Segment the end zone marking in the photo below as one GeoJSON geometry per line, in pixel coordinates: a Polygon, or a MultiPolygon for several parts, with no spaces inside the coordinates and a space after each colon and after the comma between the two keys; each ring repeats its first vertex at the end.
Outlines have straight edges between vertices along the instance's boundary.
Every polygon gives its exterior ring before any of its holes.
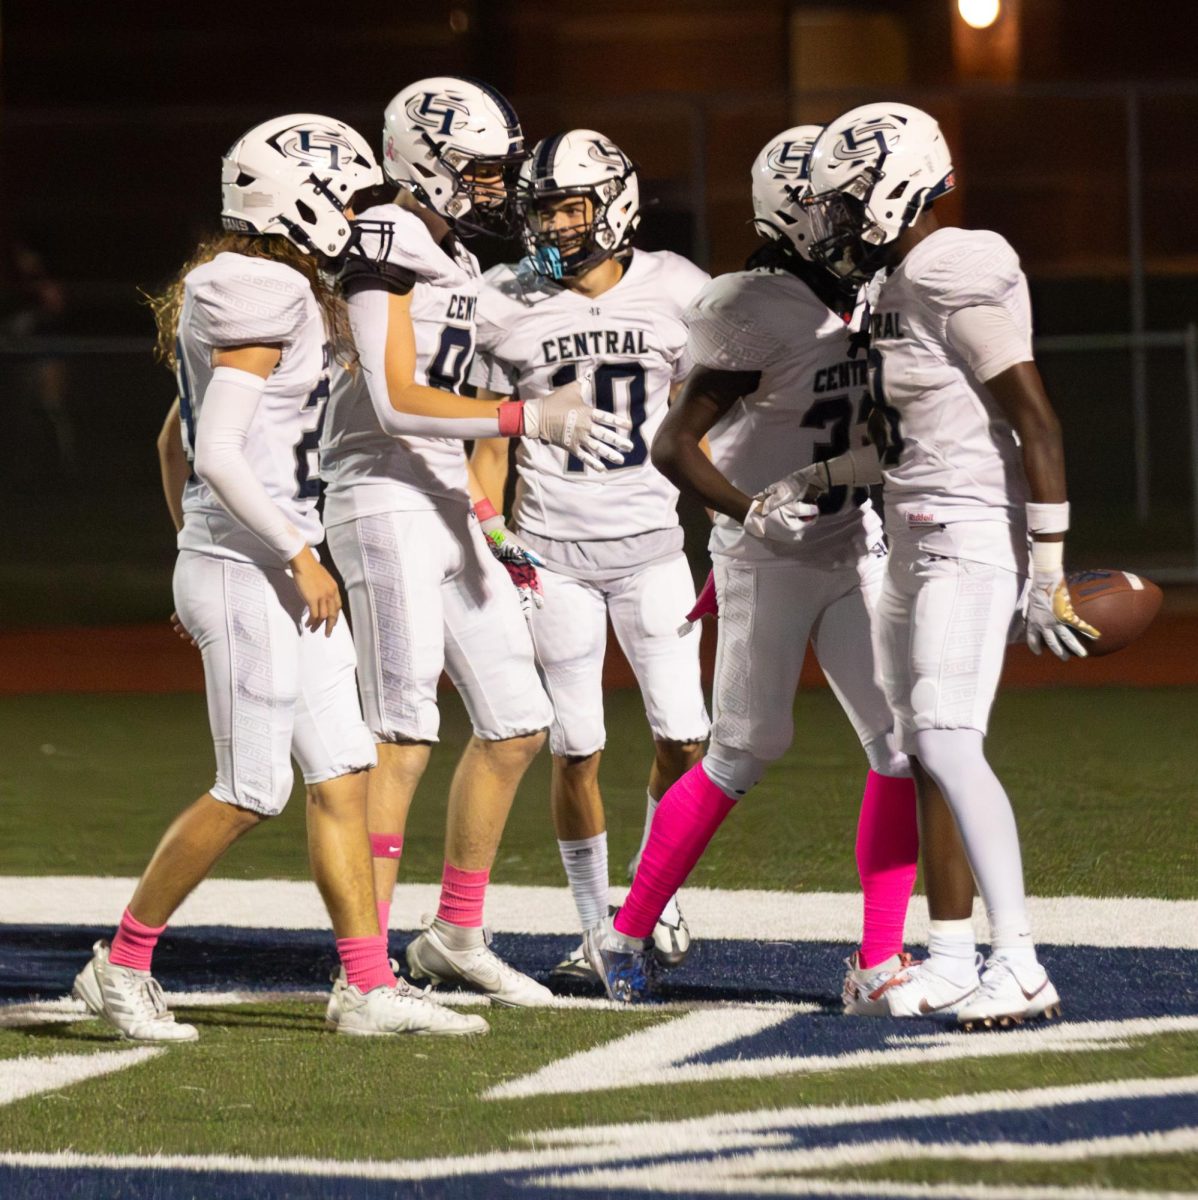
{"type": "MultiPolygon", "coordinates": [[[[698,936],[725,940],[854,942],[860,934],[861,897],[858,893],[796,892],[691,888],[685,891],[687,916],[698,936]]],[[[1198,949],[1198,901],[1126,897],[1107,898],[1071,897],[1029,897],[1029,912],[1037,939],[1041,944],[1151,948],[1198,949]]],[[[174,927],[211,925],[240,928],[327,929],[329,921],[314,885],[301,880],[205,880],[182,906],[171,923],[174,927]]],[[[130,878],[0,876],[0,911],[8,925],[92,925],[116,922],[137,881],[130,878]]],[[[578,935],[577,916],[568,888],[496,884],[488,890],[487,915],[496,930],[531,934],[578,935]]],[[[396,922],[436,908],[439,889],[435,884],[399,884],[391,911],[396,922]]],[[[918,944],[927,940],[926,898],[914,896],[907,922],[907,940],[918,944]]],[[[980,941],[989,940],[981,901],[975,903],[974,923],[980,941]]],[[[627,889],[612,889],[612,899],[620,900],[627,889]]]]}

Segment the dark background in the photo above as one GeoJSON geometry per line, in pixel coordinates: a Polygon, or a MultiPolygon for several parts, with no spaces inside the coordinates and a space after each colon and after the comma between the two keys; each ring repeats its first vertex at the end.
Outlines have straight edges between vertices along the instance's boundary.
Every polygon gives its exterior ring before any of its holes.
{"type": "MultiPolygon", "coordinates": [[[[679,250],[713,271],[735,269],[753,246],[747,169],[765,140],[797,121],[825,120],[863,100],[893,98],[921,105],[940,119],[952,147],[960,186],[945,208],[951,222],[1000,230],[1024,256],[1041,335],[1179,333],[1198,319],[1198,4],[1122,4],[1076,0],[1007,0],[992,30],[969,31],[950,0],[839,3],[661,0],[556,3],[534,0],[333,5],[112,3],[103,5],[7,0],[0,12],[0,394],[8,437],[0,443],[0,625],[147,619],[168,608],[173,540],[158,491],[153,441],[174,387],[145,349],[153,328],[138,292],[162,284],[218,217],[220,153],[251,124],[286,111],[323,111],[351,122],[376,141],[385,101],[414,78],[448,72],[485,78],[514,101],[530,141],[571,125],[600,128],[639,162],[648,208],[639,244],[679,250]]],[[[1135,353],[1115,343],[1076,350],[1047,345],[1039,360],[1065,425],[1075,519],[1074,561],[1147,568],[1162,578],[1195,578],[1192,437],[1183,351],[1176,344],[1143,350],[1141,482],[1135,471],[1135,353]]],[[[503,249],[479,246],[485,261],[503,249]]]]}

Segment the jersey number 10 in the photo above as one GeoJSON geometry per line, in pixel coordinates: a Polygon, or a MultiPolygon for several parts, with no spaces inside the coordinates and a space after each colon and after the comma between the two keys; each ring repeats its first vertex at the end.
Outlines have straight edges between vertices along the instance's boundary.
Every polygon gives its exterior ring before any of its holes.
{"type": "MultiPolygon", "coordinates": [[[[621,412],[628,417],[632,425],[629,435],[633,445],[620,464],[610,464],[607,470],[615,470],[642,465],[647,457],[647,448],[642,435],[642,427],[646,418],[646,380],[644,367],[636,363],[598,364],[594,374],[594,407],[612,413],[621,412]]],[[[571,363],[563,366],[550,378],[551,386],[556,389],[577,380],[577,364],[571,363]]],[[[566,471],[581,472],[584,468],[582,461],[573,455],[568,455],[566,471]]]]}

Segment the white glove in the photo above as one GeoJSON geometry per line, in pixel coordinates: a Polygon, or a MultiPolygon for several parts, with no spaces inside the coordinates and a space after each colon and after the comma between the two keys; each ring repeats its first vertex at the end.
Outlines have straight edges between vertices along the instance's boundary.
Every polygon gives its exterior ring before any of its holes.
{"type": "Polygon", "coordinates": [[[814,500],[828,489],[827,472],[822,463],[813,463],[770,485],[759,494],[763,514],[767,516],[795,501],[814,500]]]}
{"type": "Polygon", "coordinates": [[[769,486],[760,494],[764,501],[762,510],[766,515],[795,500],[815,499],[836,486],[868,487],[881,482],[881,467],[877,449],[871,445],[858,447],[829,460],[814,463],[798,470],[769,486]]]}
{"type": "Polygon", "coordinates": [[[633,447],[631,440],[623,434],[632,428],[630,418],[592,407],[588,397],[590,378],[589,373],[582,380],[569,383],[546,396],[525,401],[523,411],[523,435],[563,448],[591,467],[605,470],[606,463],[619,464],[633,447]]]}
{"type": "Polygon", "coordinates": [[[1085,657],[1089,654],[1077,635],[1096,638],[1100,632],[1075,614],[1063,573],[1063,542],[1032,541],[1032,575],[1029,583],[1026,622],[1026,637],[1029,648],[1039,656],[1043,644],[1060,659],[1067,660],[1070,656],[1085,657]]]}
{"type": "Polygon", "coordinates": [[[537,554],[528,547],[507,527],[503,516],[495,511],[488,501],[474,505],[474,509],[491,553],[507,571],[518,593],[522,610],[527,618],[534,607],[539,608],[544,605],[544,593],[537,571],[544,563],[537,554]]]}
{"type": "Polygon", "coordinates": [[[810,523],[818,517],[820,511],[816,505],[797,500],[790,501],[767,515],[762,510],[764,494],[755,497],[743,524],[744,529],[752,536],[766,541],[787,544],[794,544],[800,541],[810,523]]]}

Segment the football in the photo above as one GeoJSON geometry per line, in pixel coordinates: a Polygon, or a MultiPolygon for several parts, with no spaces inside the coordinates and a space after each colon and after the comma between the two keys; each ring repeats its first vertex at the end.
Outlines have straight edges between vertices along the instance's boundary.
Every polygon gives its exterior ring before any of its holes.
{"type": "Polygon", "coordinates": [[[1082,639],[1091,656],[1104,656],[1124,648],[1142,635],[1156,617],[1162,602],[1162,591],[1157,585],[1132,573],[1116,570],[1095,569],[1068,573],[1067,582],[1075,613],[1100,631],[1101,637],[1096,640],[1082,639]]]}

